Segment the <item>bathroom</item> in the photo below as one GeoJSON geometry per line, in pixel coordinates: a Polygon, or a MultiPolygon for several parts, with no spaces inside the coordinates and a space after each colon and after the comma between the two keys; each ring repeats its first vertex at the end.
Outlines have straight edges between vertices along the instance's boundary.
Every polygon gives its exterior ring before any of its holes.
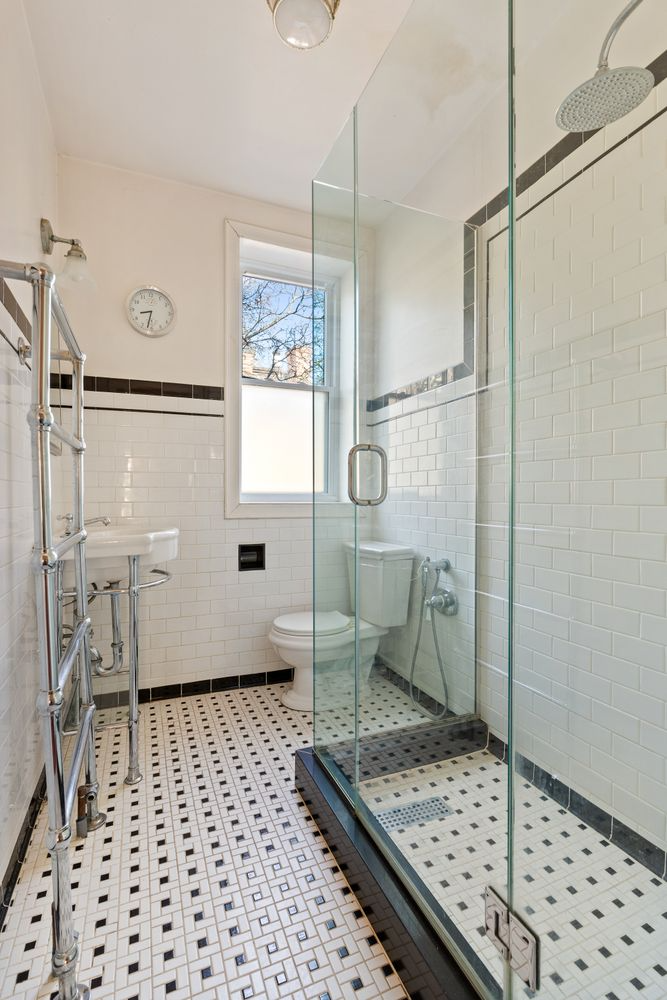
{"type": "Polygon", "coordinates": [[[401,1000],[539,997],[549,1000],[663,1000],[667,995],[667,461],[667,10],[661,0],[469,0],[203,0],[195,6],[3,0],[0,45],[6,139],[0,169],[0,306],[2,476],[0,702],[0,998],[401,1000]],[[44,696],[47,635],[69,679],[60,698],[44,696]],[[48,311],[33,308],[52,302],[51,366],[38,353],[48,311]],[[48,398],[62,437],[35,411],[36,391],[48,398]],[[72,757],[71,811],[64,821],[58,802],[72,757]],[[313,32],[296,51],[291,6],[313,32]],[[48,518],[33,487],[46,468],[50,487],[48,518]]]}

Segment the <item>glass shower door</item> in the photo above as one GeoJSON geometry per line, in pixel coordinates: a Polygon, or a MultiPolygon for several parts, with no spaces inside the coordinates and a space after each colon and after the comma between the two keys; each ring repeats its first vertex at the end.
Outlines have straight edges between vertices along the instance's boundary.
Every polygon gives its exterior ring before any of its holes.
{"type": "MultiPolygon", "coordinates": [[[[624,1000],[667,996],[667,714],[667,573],[667,455],[666,422],[667,194],[665,88],[658,62],[667,47],[667,10],[648,3],[637,9],[614,44],[611,65],[653,66],[658,86],[637,109],[593,133],[564,133],[556,127],[554,112],[566,95],[593,73],[599,46],[622,4],[593,4],[573,43],[571,19],[560,16],[548,0],[515,0],[516,197],[510,235],[513,239],[515,319],[512,331],[514,408],[512,702],[511,764],[513,780],[512,907],[540,939],[539,996],[554,1000],[624,1000]],[[544,74],[572,46],[568,60],[556,74],[544,74]]],[[[512,996],[525,996],[525,980],[513,973],[512,996]]],[[[506,279],[497,252],[491,282],[506,279]]],[[[493,241],[512,254],[506,230],[493,241]]]]}
{"type": "Polygon", "coordinates": [[[358,509],[348,498],[348,455],[357,441],[358,412],[357,399],[357,303],[356,216],[354,182],[355,160],[355,121],[351,116],[313,183],[313,283],[325,294],[324,329],[313,331],[325,370],[326,407],[313,410],[314,471],[325,487],[315,493],[313,513],[314,637],[314,747],[345,795],[352,799],[357,783],[357,658],[355,550],[358,527],[358,509]]]}
{"type": "Polygon", "coordinates": [[[474,109],[490,79],[496,125],[505,113],[506,52],[496,47],[507,31],[506,6],[500,1],[490,15],[487,0],[476,0],[464,16],[455,0],[419,0],[413,6],[314,184],[314,282],[325,285],[333,270],[334,312],[329,317],[337,367],[330,404],[329,451],[332,490],[315,498],[315,744],[318,755],[407,889],[421,904],[484,998],[502,997],[506,963],[483,933],[485,886],[507,896],[507,766],[480,708],[483,692],[491,715],[507,706],[507,677],[497,659],[503,631],[478,641],[477,619],[506,601],[502,584],[489,593],[479,560],[505,557],[507,516],[505,497],[487,496],[479,524],[477,485],[480,460],[494,485],[501,484],[508,448],[502,435],[479,451],[478,391],[486,391],[482,419],[493,426],[505,387],[487,387],[488,365],[478,370],[479,325],[484,309],[485,262],[478,257],[477,221],[461,221],[482,202],[482,194],[451,188],[448,171],[473,164],[506,180],[506,157],[485,122],[473,121],[470,148],[459,165],[449,162],[450,120],[444,79],[436,73],[445,40],[468,67],[459,83],[461,97],[474,109]],[[323,616],[335,611],[352,620],[347,644],[344,625],[323,616]],[[484,61],[486,75],[483,85],[473,68],[484,61]],[[416,50],[429,57],[414,71],[416,50]],[[479,670],[480,653],[489,661],[479,670]]]}

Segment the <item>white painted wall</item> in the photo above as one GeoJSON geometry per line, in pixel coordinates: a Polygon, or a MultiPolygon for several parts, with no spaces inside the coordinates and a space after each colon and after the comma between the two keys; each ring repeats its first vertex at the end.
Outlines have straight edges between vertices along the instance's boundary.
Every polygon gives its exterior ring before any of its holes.
{"type": "MultiPolygon", "coordinates": [[[[266,638],[271,622],[277,614],[311,606],[310,511],[295,518],[224,518],[224,444],[222,403],[106,393],[87,393],[87,503],[88,513],[178,526],[181,531],[181,557],[171,565],[175,579],[145,597],[142,610],[141,687],[266,671],[283,665],[266,638]],[[267,570],[238,575],[236,546],[241,542],[266,542],[267,570]],[[129,409],[167,412],[129,413],[129,409]]],[[[224,218],[307,237],[310,233],[309,215],[199,188],[62,157],[60,164],[60,199],[62,227],[81,238],[97,282],[96,291],[64,293],[71,320],[87,356],[88,374],[214,385],[224,384],[224,218]],[[161,285],[175,297],[179,322],[170,335],[154,341],[135,332],[123,317],[127,293],[142,282],[161,285]]],[[[109,608],[100,602],[92,608],[97,641],[108,660],[110,627],[109,608]]]]}
{"type": "MultiPolygon", "coordinates": [[[[30,442],[26,416],[30,400],[29,375],[5,339],[0,339],[0,621],[0,873],[2,879],[42,767],[41,745],[35,706],[39,681],[36,651],[34,587],[29,560],[33,542],[30,442]]],[[[0,158],[0,258],[25,261],[40,259],[39,220],[43,214],[56,221],[56,153],[22,5],[18,0],[3,0],[0,39],[0,91],[6,96],[3,105],[3,154],[0,158]]],[[[15,347],[20,333],[0,304],[0,330],[15,347]]],[[[29,289],[13,284],[14,293],[28,311],[31,298],[29,289]]]]}
{"type": "MultiPolygon", "coordinates": [[[[447,42],[456,56],[454,94],[450,78],[430,95],[430,106],[422,90],[412,91],[413,112],[404,132],[403,121],[389,130],[391,149],[383,148],[364,190],[455,219],[466,219],[507,186],[507,88],[506,83],[507,13],[505,5],[472,0],[462,18],[459,4],[439,3],[441,17],[453,19],[447,42]],[[393,184],[386,192],[381,188],[385,162],[392,160],[392,154],[412,168],[394,181],[395,168],[388,172],[393,184]],[[428,139],[427,155],[413,140],[414,121],[421,121],[428,139]],[[416,149],[420,155],[412,158],[405,150],[416,149]]],[[[520,173],[564,136],[555,123],[555,111],[568,93],[593,75],[604,36],[622,5],[609,4],[609,0],[564,0],[556,5],[550,0],[520,0],[514,5],[516,77],[515,81],[516,169],[520,173]]],[[[612,47],[611,66],[645,66],[663,52],[667,35],[667,8],[661,0],[646,0],[623,26],[612,47]]],[[[419,53],[423,67],[429,66],[428,59],[419,53]]],[[[407,77],[404,90],[413,86],[407,77]]]]}
{"type": "Polygon", "coordinates": [[[375,231],[374,302],[374,370],[372,374],[373,395],[378,396],[429,375],[438,373],[463,361],[463,225],[410,209],[395,207],[375,231]]]}
{"type": "Polygon", "coordinates": [[[224,384],[223,318],[224,256],[224,219],[229,218],[275,230],[310,237],[310,215],[201,188],[61,156],[59,166],[59,207],[62,231],[81,238],[98,287],[95,292],[63,294],[73,324],[87,353],[89,374],[215,385],[224,384]],[[142,283],[160,285],[174,297],[178,314],[177,325],[167,337],[152,340],[133,331],[124,316],[126,296],[142,283]]]}

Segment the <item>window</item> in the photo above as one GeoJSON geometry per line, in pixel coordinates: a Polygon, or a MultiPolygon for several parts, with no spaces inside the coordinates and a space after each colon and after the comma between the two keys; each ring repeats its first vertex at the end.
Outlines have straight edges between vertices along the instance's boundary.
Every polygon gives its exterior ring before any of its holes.
{"type": "Polygon", "coordinates": [[[236,307],[227,309],[226,443],[226,508],[228,516],[264,516],[308,514],[313,488],[324,497],[333,491],[335,475],[330,461],[329,434],[338,356],[334,339],[338,290],[336,276],[312,289],[310,244],[305,239],[284,236],[279,243],[277,234],[228,223],[227,295],[233,294],[236,307]],[[233,252],[234,267],[228,266],[233,252]]]}
{"type": "MultiPolygon", "coordinates": [[[[257,267],[245,267],[242,274],[241,337],[241,500],[248,502],[277,498],[297,501],[311,498],[313,486],[312,441],[312,420],[323,434],[327,426],[328,392],[326,385],[327,367],[325,346],[327,291],[296,279],[257,272],[257,267]]],[[[327,471],[320,461],[314,488],[321,494],[327,489],[327,471]]]]}

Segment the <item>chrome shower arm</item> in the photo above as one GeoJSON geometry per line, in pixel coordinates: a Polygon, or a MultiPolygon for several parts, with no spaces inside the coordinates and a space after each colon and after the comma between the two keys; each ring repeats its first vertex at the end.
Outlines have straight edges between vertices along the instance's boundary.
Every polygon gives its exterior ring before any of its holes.
{"type": "Polygon", "coordinates": [[[608,68],[608,62],[611,46],[619,30],[626,20],[644,0],[631,0],[613,22],[603,42],[598,61],[598,70],[603,70],[608,68]]]}

